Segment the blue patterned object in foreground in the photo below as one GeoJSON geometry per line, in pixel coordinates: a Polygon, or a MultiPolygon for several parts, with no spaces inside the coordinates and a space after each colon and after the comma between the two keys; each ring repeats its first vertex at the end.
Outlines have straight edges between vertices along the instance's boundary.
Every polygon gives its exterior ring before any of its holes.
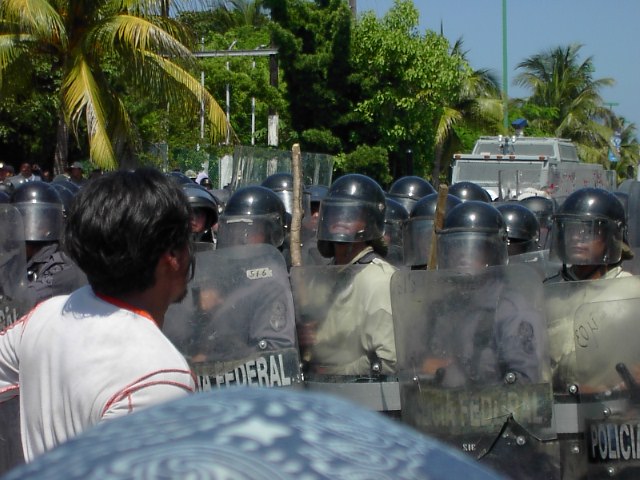
{"type": "Polygon", "coordinates": [[[460,453],[397,422],[338,398],[287,389],[259,389],[238,388],[197,394],[101,424],[31,462],[10,472],[4,479],[156,479],[175,478],[206,479],[288,479],[303,480],[326,479],[442,479],[447,478],[494,479],[499,477],[460,453]]]}

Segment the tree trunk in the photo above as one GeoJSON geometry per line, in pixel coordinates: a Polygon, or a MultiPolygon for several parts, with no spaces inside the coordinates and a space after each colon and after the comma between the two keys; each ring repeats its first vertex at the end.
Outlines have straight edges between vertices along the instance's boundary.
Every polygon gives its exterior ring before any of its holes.
{"type": "Polygon", "coordinates": [[[56,140],[56,145],[54,155],[54,164],[53,169],[54,176],[57,175],[63,174],[67,165],[68,157],[68,153],[69,133],[67,125],[62,112],[59,112],[58,117],[56,140]]]}

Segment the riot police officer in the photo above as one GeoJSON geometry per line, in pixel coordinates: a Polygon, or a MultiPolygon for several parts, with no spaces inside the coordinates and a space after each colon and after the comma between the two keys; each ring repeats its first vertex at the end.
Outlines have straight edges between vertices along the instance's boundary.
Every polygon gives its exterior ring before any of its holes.
{"type": "MultiPolygon", "coordinates": [[[[403,239],[404,245],[404,264],[414,269],[423,269],[427,267],[429,260],[434,222],[437,205],[438,194],[434,193],[424,197],[417,202],[410,213],[409,218],[405,224],[403,239]]],[[[445,206],[445,213],[462,202],[458,197],[449,194],[446,199],[445,206]]]]}
{"type": "Polygon", "coordinates": [[[260,184],[263,186],[273,191],[282,201],[286,211],[290,216],[293,212],[293,177],[290,173],[280,172],[269,176],[260,184]]]}
{"type": "Polygon", "coordinates": [[[183,184],[182,189],[188,201],[191,206],[192,212],[191,226],[193,239],[197,244],[205,243],[210,244],[214,244],[214,234],[218,221],[218,206],[215,198],[207,189],[192,182],[192,184],[183,184]]]}
{"type": "Polygon", "coordinates": [[[54,296],[69,293],[86,282],[82,273],[61,249],[59,244],[63,229],[63,204],[55,188],[50,184],[39,181],[22,183],[12,194],[11,201],[23,217],[25,233],[27,264],[28,287],[35,303],[54,296]]]}
{"type": "Polygon", "coordinates": [[[519,203],[533,212],[537,219],[540,227],[539,242],[539,247],[542,249],[548,249],[549,234],[552,223],[552,216],[555,210],[555,200],[541,196],[531,196],[519,200],[519,203]]]}
{"type": "Polygon", "coordinates": [[[453,184],[449,188],[448,193],[461,199],[462,202],[471,201],[480,201],[488,203],[492,201],[490,194],[480,186],[472,182],[464,181],[453,184]]]}
{"type": "Polygon", "coordinates": [[[525,292],[518,291],[518,285],[509,284],[506,268],[508,261],[507,231],[505,222],[499,210],[485,202],[469,201],[455,206],[446,214],[443,228],[438,233],[438,270],[449,269],[464,273],[451,279],[459,285],[460,299],[442,299],[444,304],[434,319],[435,324],[429,330],[433,333],[428,340],[430,351],[437,352],[440,345],[446,345],[455,358],[434,360],[428,357],[423,366],[428,373],[440,375],[444,386],[458,386],[466,384],[497,384],[510,374],[525,382],[536,382],[541,379],[547,352],[545,339],[546,327],[544,317],[528,299],[525,292]]]}
{"type": "Polygon", "coordinates": [[[371,178],[358,174],[347,174],[337,179],[331,186],[320,207],[320,217],[318,231],[318,248],[325,257],[332,258],[332,264],[341,266],[342,280],[335,285],[325,317],[304,325],[299,334],[301,347],[310,349],[311,363],[316,372],[343,375],[370,375],[373,370],[386,374],[394,371],[396,362],[390,295],[390,280],[395,270],[383,257],[388,252],[384,242],[385,194],[381,187],[371,178]]]}
{"type": "Polygon", "coordinates": [[[263,186],[248,186],[238,190],[231,195],[219,220],[218,235],[218,249],[232,246],[262,243],[270,244],[277,248],[281,248],[284,243],[286,214],[284,205],[275,192],[263,186]]]}
{"type": "Polygon", "coordinates": [[[403,205],[407,212],[410,212],[417,201],[426,196],[431,194],[436,193],[432,185],[426,180],[417,176],[406,176],[398,179],[392,184],[387,195],[389,197],[403,205]]]}
{"type": "Polygon", "coordinates": [[[388,249],[386,258],[388,262],[395,266],[399,266],[403,265],[403,230],[405,221],[409,218],[409,214],[403,205],[387,195],[386,201],[385,220],[384,239],[388,249]]]}
{"type": "Polygon", "coordinates": [[[631,275],[623,271],[621,264],[625,256],[629,258],[632,254],[626,242],[626,218],[623,205],[616,196],[606,190],[590,187],[577,190],[567,197],[553,217],[551,246],[550,255],[558,257],[562,262],[562,269],[558,274],[545,280],[547,282],[617,278],[631,275]]]}
{"type": "Polygon", "coordinates": [[[539,233],[540,227],[537,219],[533,213],[525,207],[515,202],[507,202],[496,207],[502,214],[506,224],[509,256],[517,255],[538,250],[539,233]]]}

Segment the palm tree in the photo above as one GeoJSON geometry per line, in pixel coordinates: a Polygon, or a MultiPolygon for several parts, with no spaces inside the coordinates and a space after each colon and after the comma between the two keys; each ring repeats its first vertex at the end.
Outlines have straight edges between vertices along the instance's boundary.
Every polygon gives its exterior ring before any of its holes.
{"type": "Polygon", "coordinates": [[[121,82],[164,104],[170,103],[172,111],[198,113],[203,103],[213,140],[226,138],[227,125],[224,113],[215,100],[187,70],[194,57],[186,46],[187,32],[174,20],[163,16],[169,3],[164,0],[1,0],[0,5],[0,85],[6,82],[8,76],[17,74],[15,65],[43,57],[54,59],[53,64],[60,72],[60,82],[56,92],[59,102],[59,122],[54,170],[60,173],[67,161],[68,130],[72,131],[79,140],[86,133],[92,163],[104,169],[112,169],[127,162],[126,152],[134,151],[138,146],[134,127],[122,100],[121,82]]]}
{"type": "Polygon", "coordinates": [[[451,55],[459,57],[461,61],[461,76],[462,80],[457,95],[448,103],[444,105],[436,127],[434,161],[432,171],[432,181],[437,188],[440,173],[446,166],[442,160],[452,158],[453,154],[461,149],[462,143],[456,130],[457,126],[466,125],[475,128],[488,128],[493,131],[497,131],[502,118],[502,108],[499,84],[494,75],[487,69],[472,70],[469,66],[467,59],[467,51],[463,51],[463,39],[458,39],[452,47],[451,55]]]}
{"type": "Polygon", "coordinates": [[[593,79],[594,70],[592,56],[580,62],[579,53],[582,46],[578,44],[572,44],[566,47],[559,47],[531,56],[519,64],[516,68],[524,70],[515,79],[515,84],[532,89],[532,94],[525,103],[554,113],[539,119],[528,119],[531,124],[558,137],[571,138],[577,145],[582,154],[587,157],[592,157],[594,150],[599,150],[603,145],[608,143],[608,138],[603,138],[601,128],[609,115],[609,111],[605,106],[599,92],[601,88],[612,85],[614,81],[610,78],[593,79]]]}

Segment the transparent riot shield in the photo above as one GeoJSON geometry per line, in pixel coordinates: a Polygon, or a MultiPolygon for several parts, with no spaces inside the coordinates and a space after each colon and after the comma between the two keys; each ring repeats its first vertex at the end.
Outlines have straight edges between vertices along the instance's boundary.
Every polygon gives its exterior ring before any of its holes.
{"type": "Polygon", "coordinates": [[[299,353],[297,345],[293,304],[286,266],[282,254],[271,245],[261,244],[226,248],[213,251],[204,251],[196,253],[196,275],[189,285],[186,297],[182,302],[171,306],[166,314],[163,330],[168,337],[186,357],[198,378],[198,386],[200,390],[238,385],[251,385],[267,387],[293,385],[301,382],[299,353]]]}
{"type": "Polygon", "coordinates": [[[390,280],[394,270],[390,265],[357,264],[339,266],[333,265],[292,267],[290,276],[296,312],[296,320],[306,388],[342,396],[373,410],[396,412],[400,410],[397,380],[395,376],[395,348],[389,291],[390,280]]]}
{"type": "Polygon", "coordinates": [[[422,431],[453,445],[515,478],[553,478],[559,470],[552,397],[548,356],[548,343],[540,277],[527,265],[518,264],[504,267],[490,267],[479,273],[448,271],[399,271],[394,275],[391,286],[402,412],[402,419],[422,431]]]}
{"type": "MultiPolygon", "coordinates": [[[[17,209],[10,205],[0,204],[0,331],[8,327],[25,314],[32,306],[27,292],[26,269],[26,259],[24,233],[22,218],[17,209]]],[[[0,475],[14,466],[24,462],[20,433],[20,421],[19,398],[17,396],[0,404],[0,475]]]]}
{"type": "Polygon", "coordinates": [[[550,259],[549,254],[549,250],[547,249],[509,256],[509,264],[519,264],[523,263],[533,268],[539,275],[542,280],[557,274],[562,266],[560,262],[554,259],[550,259]]]}
{"type": "Polygon", "coordinates": [[[637,298],[586,303],[577,309],[574,320],[576,359],[576,382],[580,399],[580,417],[583,422],[585,445],[584,453],[589,478],[638,478],[640,473],[640,351],[637,344],[640,337],[640,323],[637,318],[640,307],[640,278],[630,277],[617,282],[616,289],[635,290],[637,298]]]}

